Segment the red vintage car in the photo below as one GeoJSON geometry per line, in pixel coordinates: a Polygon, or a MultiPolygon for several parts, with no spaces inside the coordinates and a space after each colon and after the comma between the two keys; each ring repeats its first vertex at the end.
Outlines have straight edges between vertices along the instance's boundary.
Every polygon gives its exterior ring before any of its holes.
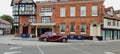
{"type": "Polygon", "coordinates": [[[62,34],[58,34],[51,32],[45,32],[45,33],[39,36],[39,40],[42,41],[46,42],[49,41],[61,41],[65,43],[68,41],[66,40],[68,40],[66,35],[62,34]]]}

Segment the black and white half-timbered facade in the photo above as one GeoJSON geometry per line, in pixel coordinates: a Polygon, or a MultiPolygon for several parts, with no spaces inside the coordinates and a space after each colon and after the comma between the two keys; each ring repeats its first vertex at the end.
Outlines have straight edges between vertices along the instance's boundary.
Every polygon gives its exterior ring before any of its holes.
{"type": "Polygon", "coordinates": [[[32,30],[34,28],[30,27],[31,22],[32,23],[35,23],[36,13],[36,5],[34,1],[32,0],[12,0],[11,4],[13,11],[14,23],[15,29],[16,27],[15,32],[19,34],[19,33],[22,34],[27,34],[32,32],[27,30],[30,29],[32,30]],[[20,33],[20,30],[24,32],[20,33]],[[27,20],[27,24],[26,22],[27,20]]]}

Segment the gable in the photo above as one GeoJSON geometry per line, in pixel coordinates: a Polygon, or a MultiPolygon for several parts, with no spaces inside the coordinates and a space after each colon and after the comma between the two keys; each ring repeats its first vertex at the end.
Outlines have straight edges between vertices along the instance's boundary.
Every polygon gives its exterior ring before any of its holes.
{"type": "Polygon", "coordinates": [[[113,19],[120,20],[114,13],[115,12],[113,8],[114,7],[105,8],[104,6],[102,12],[103,13],[103,17],[110,18],[108,19],[113,19]]]}
{"type": "Polygon", "coordinates": [[[110,15],[113,15],[113,9],[111,7],[110,11],[106,12],[110,15]]]}
{"type": "Polygon", "coordinates": [[[12,0],[11,2],[11,6],[15,5],[13,4],[17,4],[21,1],[19,0],[12,0]]]}
{"type": "Polygon", "coordinates": [[[107,7],[109,8],[105,8],[105,11],[108,15],[112,15],[110,16],[114,15],[114,11],[113,7],[107,7]]]}

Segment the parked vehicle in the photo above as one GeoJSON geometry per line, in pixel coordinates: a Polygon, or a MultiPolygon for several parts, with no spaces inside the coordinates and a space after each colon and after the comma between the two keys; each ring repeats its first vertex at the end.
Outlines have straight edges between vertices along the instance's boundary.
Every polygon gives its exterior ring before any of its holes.
{"type": "Polygon", "coordinates": [[[67,36],[63,34],[57,34],[53,32],[45,32],[45,33],[39,36],[39,40],[42,41],[46,42],[49,41],[60,41],[66,43],[68,39],[67,40],[67,36]]]}

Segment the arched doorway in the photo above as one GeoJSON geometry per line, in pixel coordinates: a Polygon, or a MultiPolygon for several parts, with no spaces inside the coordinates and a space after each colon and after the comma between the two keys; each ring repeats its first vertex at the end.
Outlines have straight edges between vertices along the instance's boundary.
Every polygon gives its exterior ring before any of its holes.
{"type": "Polygon", "coordinates": [[[94,23],[90,25],[90,36],[93,36],[93,40],[94,38],[95,40],[96,36],[101,36],[101,25],[97,23],[94,23]]]}

